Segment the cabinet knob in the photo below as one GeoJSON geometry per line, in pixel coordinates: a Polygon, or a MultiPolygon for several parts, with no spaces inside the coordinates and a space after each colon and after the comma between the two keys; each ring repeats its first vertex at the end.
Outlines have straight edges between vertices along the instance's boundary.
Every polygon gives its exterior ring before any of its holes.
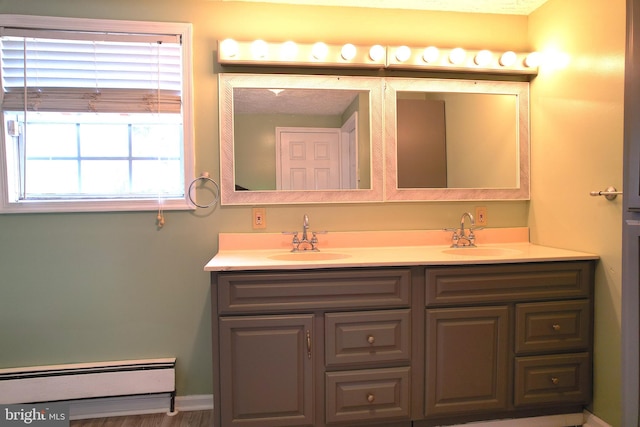
{"type": "Polygon", "coordinates": [[[560,331],[561,327],[558,323],[552,325],[552,329],[555,331],[560,331]]]}
{"type": "Polygon", "coordinates": [[[370,344],[374,344],[375,342],[375,337],[373,335],[369,335],[367,338],[367,342],[370,344]]]}
{"type": "Polygon", "coordinates": [[[554,385],[558,385],[559,383],[559,378],[557,377],[551,377],[551,383],[554,385]]]}
{"type": "Polygon", "coordinates": [[[366,398],[369,403],[373,403],[375,400],[375,395],[372,393],[368,393],[366,398]]]}

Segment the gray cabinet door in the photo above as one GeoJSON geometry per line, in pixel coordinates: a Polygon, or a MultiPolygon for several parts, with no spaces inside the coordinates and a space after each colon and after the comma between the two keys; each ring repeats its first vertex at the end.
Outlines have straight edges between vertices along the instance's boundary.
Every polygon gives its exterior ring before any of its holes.
{"type": "Polygon", "coordinates": [[[275,315],[271,316],[227,317],[220,318],[220,364],[223,368],[220,373],[222,426],[282,427],[313,424],[313,321],[313,315],[275,315]]]}
{"type": "Polygon", "coordinates": [[[503,410],[507,408],[509,346],[508,345],[508,306],[499,307],[428,309],[426,313],[426,326],[425,411],[427,416],[470,413],[503,410]]]}

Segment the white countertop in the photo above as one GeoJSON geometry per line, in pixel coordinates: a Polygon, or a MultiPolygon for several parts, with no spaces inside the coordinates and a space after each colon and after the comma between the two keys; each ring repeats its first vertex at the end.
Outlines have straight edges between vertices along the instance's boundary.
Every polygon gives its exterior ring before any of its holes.
{"type": "Polygon", "coordinates": [[[318,235],[320,253],[305,252],[291,253],[291,237],[279,234],[223,233],[219,236],[220,250],[205,266],[205,271],[233,271],[359,267],[490,264],[551,261],[586,260],[598,259],[598,255],[532,244],[528,242],[528,228],[512,229],[477,230],[477,248],[458,248],[456,253],[452,253],[449,242],[451,233],[439,231],[412,231],[333,233],[332,237],[318,235]]]}

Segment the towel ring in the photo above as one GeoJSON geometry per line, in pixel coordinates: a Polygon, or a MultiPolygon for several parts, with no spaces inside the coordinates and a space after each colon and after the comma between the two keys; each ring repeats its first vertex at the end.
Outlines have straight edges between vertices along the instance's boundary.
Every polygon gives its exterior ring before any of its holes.
{"type": "Polygon", "coordinates": [[[214,206],[218,202],[220,194],[220,189],[218,184],[214,180],[210,178],[208,172],[202,172],[200,176],[194,179],[189,186],[188,191],[188,197],[192,204],[199,208],[208,208],[214,206]],[[199,181],[209,181],[214,185],[216,189],[215,198],[209,204],[203,205],[197,203],[192,196],[193,185],[199,181]]]}

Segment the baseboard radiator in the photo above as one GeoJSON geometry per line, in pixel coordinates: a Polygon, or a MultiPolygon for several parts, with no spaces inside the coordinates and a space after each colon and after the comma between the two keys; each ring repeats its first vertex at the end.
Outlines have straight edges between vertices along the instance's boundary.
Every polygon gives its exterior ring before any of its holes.
{"type": "Polygon", "coordinates": [[[15,404],[80,400],[139,395],[169,394],[170,398],[170,413],[175,410],[175,358],[164,358],[162,359],[132,360],[90,363],[55,365],[18,368],[0,369],[0,404],[15,404]]]}

